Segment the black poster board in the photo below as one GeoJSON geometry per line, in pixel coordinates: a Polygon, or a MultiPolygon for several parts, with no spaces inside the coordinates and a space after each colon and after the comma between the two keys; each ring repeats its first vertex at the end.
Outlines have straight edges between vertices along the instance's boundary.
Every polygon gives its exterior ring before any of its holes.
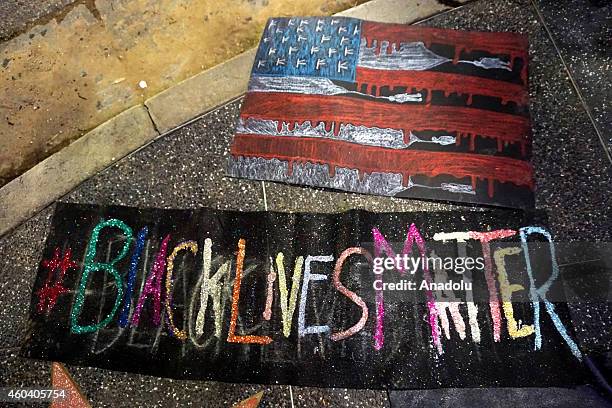
{"type": "MultiPolygon", "coordinates": [[[[473,271],[473,302],[477,309],[478,343],[474,339],[474,327],[470,325],[465,298],[449,302],[442,291],[384,291],[384,317],[380,312],[373,280],[382,275],[387,282],[399,282],[396,269],[375,275],[365,253],[375,254],[373,231],[374,227],[399,254],[409,231],[417,232],[429,254],[437,233],[515,231],[513,236],[490,241],[490,261],[494,257],[496,241],[521,247],[520,235],[529,227],[546,229],[542,214],[527,214],[519,211],[379,213],[356,210],[334,214],[145,209],[68,204],[59,203],[33,289],[30,320],[22,355],[29,357],[173,378],[332,387],[408,389],[417,388],[506,386],[563,386],[586,382],[586,375],[566,305],[556,302],[538,300],[539,331],[512,339],[509,334],[509,318],[501,298],[499,269],[492,267],[499,317],[495,319],[484,271],[473,271]],[[199,336],[198,329],[203,277],[206,270],[210,278],[221,277],[217,285],[211,281],[199,336]],[[441,318],[441,304],[456,304],[464,326],[461,331],[446,308],[447,331],[441,318]],[[278,256],[283,252],[287,304],[283,305],[278,256]],[[299,279],[293,279],[297,257],[304,257],[299,279]],[[142,291],[149,293],[140,308],[137,326],[134,321],[142,291]],[[336,283],[333,270],[339,258],[345,258],[336,283]],[[156,284],[159,289],[159,313],[156,317],[156,284]],[[292,322],[283,327],[283,309],[292,322]],[[432,321],[431,299],[438,309],[432,321]],[[153,271],[159,272],[159,282],[151,277],[153,271]],[[114,274],[120,278],[121,295],[114,274]],[[89,268],[88,278],[83,280],[83,272],[89,268]],[[299,285],[292,295],[292,283],[299,285]],[[307,273],[310,279],[304,292],[307,273]]],[[[528,258],[516,256],[506,269],[507,279],[524,287],[512,300],[514,319],[519,326],[534,325],[535,309],[523,263],[528,258]]],[[[549,273],[554,259],[539,255],[530,259],[533,268],[549,273]]],[[[482,240],[468,239],[466,254],[483,256],[482,240]]],[[[432,281],[420,270],[405,276],[418,281],[432,281]]],[[[435,251],[455,251],[456,240],[435,251]]],[[[418,257],[419,237],[410,248],[418,257]]]]}

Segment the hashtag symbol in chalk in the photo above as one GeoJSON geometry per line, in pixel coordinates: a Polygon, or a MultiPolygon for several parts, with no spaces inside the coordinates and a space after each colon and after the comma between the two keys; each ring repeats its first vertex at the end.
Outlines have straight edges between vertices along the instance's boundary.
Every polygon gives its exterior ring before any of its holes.
{"type": "Polygon", "coordinates": [[[78,264],[71,259],[71,248],[67,249],[63,256],[60,255],[60,248],[55,248],[53,259],[42,261],[42,266],[48,270],[48,275],[44,285],[37,293],[39,298],[38,307],[38,312],[41,314],[50,312],[54,307],[60,295],[68,291],[62,284],[66,272],[70,269],[78,268],[78,264]]]}

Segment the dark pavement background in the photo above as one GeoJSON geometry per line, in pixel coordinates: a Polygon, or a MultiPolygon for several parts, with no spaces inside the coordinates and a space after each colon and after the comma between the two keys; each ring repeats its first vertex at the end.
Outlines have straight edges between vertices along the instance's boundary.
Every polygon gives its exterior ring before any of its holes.
{"type": "Polygon", "coordinates": [[[551,33],[575,84],[581,90],[581,95],[599,135],[612,153],[612,1],[608,0],[540,0],[538,4],[543,19],[551,33]]]}
{"type": "MultiPolygon", "coordinates": [[[[478,2],[428,20],[423,24],[440,27],[492,31],[515,31],[530,34],[530,92],[537,190],[537,207],[548,211],[555,240],[589,240],[610,242],[612,233],[611,166],[601,140],[609,121],[609,77],[609,49],[599,47],[602,37],[594,38],[610,15],[608,5],[599,6],[592,2],[583,8],[580,1],[542,1],[538,3],[544,19],[573,76],[571,80],[546,28],[529,0],[496,0],[478,2]],[[592,115],[592,121],[572,83],[577,85],[592,115]],[[586,17],[581,12],[605,16],[597,21],[586,17]]],[[[61,201],[71,202],[173,208],[210,207],[223,209],[328,212],[358,208],[379,211],[449,210],[460,206],[437,203],[369,196],[226,178],[224,170],[234,125],[241,104],[239,100],[225,106],[147,146],[85,182],[61,201]]],[[[546,389],[524,388],[417,390],[388,393],[382,391],[331,389],[279,386],[267,386],[172,380],[84,367],[67,366],[69,370],[94,406],[214,406],[225,407],[264,389],[263,406],[407,406],[432,407],[491,406],[598,407],[611,406],[591,386],[572,389],[546,389]]],[[[17,358],[18,347],[25,330],[32,285],[53,210],[51,206],[0,240],[0,318],[3,323],[0,340],[0,386],[49,386],[50,363],[17,358]]],[[[572,310],[582,349],[587,353],[610,349],[611,313],[600,305],[575,305],[572,310]],[[587,316],[595,320],[587,328],[587,316]]]]}
{"type": "Polygon", "coordinates": [[[0,41],[6,40],[20,34],[33,25],[46,22],[57,16],[61,16],[75,5],[80,4],[92,3],[95,0],[39,0],[35,1],[29,0],[2,0],[0,3],[0,15],[2,19],[0,26],[0,41]]]}

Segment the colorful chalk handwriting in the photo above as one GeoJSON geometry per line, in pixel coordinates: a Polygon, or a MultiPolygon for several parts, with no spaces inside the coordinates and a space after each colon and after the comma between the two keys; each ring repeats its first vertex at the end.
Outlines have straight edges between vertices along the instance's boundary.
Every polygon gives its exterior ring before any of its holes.
{"type": "Polygon", "coordinates": [[[474,213],[377,213],[355,210],[339,214],[291,214],[268,212],[249,213],[213,210],[166,210],[58,204],[33,292],[29,336],[23,350],[25,356],[163,376],[227,381],[381,388],[424,388],[458,386],[564,385],[583,381],[582,353],[573,332],[566,305],[548,299],[559,278],[554,241],[542,215],[502,210],[474,213]],[[372,266],[377,259],[411,257],[441,259],[444,252],[474,256],[480,266],[459,274],[425,262],[412,271],[398,267],[374,273],[372,266]],[[534,255],[529,245],[537,239],[547,256],[534,255]],[[469,291],[449,284],[453,280],[469,280],[469,291]]]}

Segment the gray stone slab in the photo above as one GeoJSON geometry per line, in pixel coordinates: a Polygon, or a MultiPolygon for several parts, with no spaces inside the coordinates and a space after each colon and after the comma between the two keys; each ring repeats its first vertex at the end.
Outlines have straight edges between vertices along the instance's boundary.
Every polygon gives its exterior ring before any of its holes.
{"type": "MultiPolygon", "coordinates": [[[[66,366],[69,372],[81,389],[93,407],[133,408],[138,407],[195,407],[228,408],[260,391],[264,392],[261,407],[291,407],[289,386],[272,386],[177,380],[132,374],[86,367],[66,366]]],[[[49,389],[50,383],[51,363],[17,357],[14,353],[0,354],[0,383],[5,386],[49,389]]],[[[41,404],[30,404],[29,406],[40,408],[41,404]]],[[[20,407],[29,405],[20,403],[20,407]]]]}
{"type": "Polygon", "coordinates": [[[610,43],[612,36],[612,3],[604,0],[537,0],[537,5],[544,20],[549,29],[560,52],[582,96],[585,100],[610,152],[612,153],[612,47],[610,43]]]}
{"type": "Polygon", "coordinates": [[[14,348],[19,346],[25,332],[32,290],[38,265],[40,261],[54,208],[54,204],[21,225],[18,229],[0,239],[0,252],[3,260],[0,264],[0,320],[2,324],[2,330],[0,330],[0,347],[14,348]]]}
{"type": "Polygon", "coordinates": [[[82,386],[93,406],[107,406],[115,408],[152,407],[197,407],[228,408],[240,401],[251,396],[260,391],[264,392],[261,406],[290,408],[289,390],[288,386],[237,384],[214,382],[177,380],[112,371],[86,367],[67,367],[76,382],[82,386]]]}
{"type": "Polygon", "coordinates": [[[264,210],[261,182],[225,177],[225,153],[228,148],[228,143],[239,108],[238,103],[217,109],[199,121],[169,134],[89,179],[61,200],[71,202],[167,208],[193,208],[208,207],[221,209],[252,210],[264,210]]]}
{"type": "Polygon", "coordinates": [[[255,49],[251,49],[225,62],[185,80],[145,101],[152,118],[160,132],[167,132],[188,121],[220,105],[228,102],[246,92],[250,72],[255,55],[255,49]]]}
{"type": "Polygon", "coordinates": [[[337,15],[390,23],[413,23],[441,12],[460,6],[474,0],[421,0],[417,2],[408,0],[372,0],[352,8],[339,13],[337,15]]]}
{"type": "Polygon", "coordinates": [[[141,105],[131,108],[110,119],[60,151],[46,159],[0,189],[0,236],[34,215],[53,202],[69,192],[82,182],[133,151],[150,142],[159,136],[145,108],[141,105]]]}

